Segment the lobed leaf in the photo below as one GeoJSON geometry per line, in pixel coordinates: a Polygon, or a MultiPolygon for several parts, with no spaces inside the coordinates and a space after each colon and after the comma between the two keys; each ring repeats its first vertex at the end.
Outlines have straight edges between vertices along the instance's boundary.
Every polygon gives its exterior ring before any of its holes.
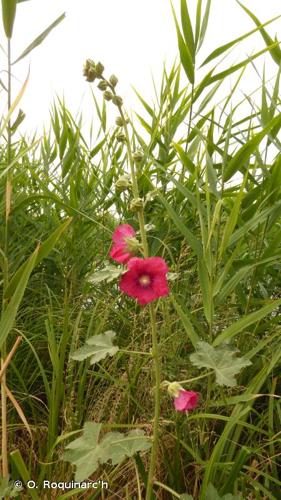
{"type": "Polygon", "coordinates": [[[119,349],[119,347],[113,345],[112,341],[116,334],[114,331],[108,331],[103,334],[96,335],[86,340],[86,344],[77,350],[73,354],[72,352],[71,358],[75,360],[82,361],[90,357],[90,365],[94,364],[105,358],[109,355],[109,356],[113,356],[119,349]]]}
{"type": "Polygon", "coordinates": [[[236,357],[237,350],[232,350],[228,345],[222,345],[216,348],[205,342],[201,341],[196,344],[196,352],[190,355],[190,360],[193,365],[199,368],[209,368],[214,370],[216,377],[216,381],[218,385],[224,385],[230,387],[236,386],[236,381],[235,377],[241,370],[243,368],[252,364],[250,360],[243,357],[236,357]]]}

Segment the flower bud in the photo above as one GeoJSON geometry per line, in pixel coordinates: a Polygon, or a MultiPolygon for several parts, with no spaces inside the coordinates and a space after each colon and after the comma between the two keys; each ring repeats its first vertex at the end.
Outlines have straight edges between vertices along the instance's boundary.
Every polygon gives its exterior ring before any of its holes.
{"type": "Polygon", "coordinates": [[[115,181],[115,186],[116,190],[120,191],[124,191],[125,190],[131,186],[130,176],[126,174],[120,176],[116,182],[115,181]]]}
{"type": "Polygon", "coordinates": [[[118,95],[114,96],[112,100],[113,102],[116,106],[122,106],[123,102],[123,100],[121,96],[116,96],[118,95]]]}
{"type": "Polygon", "coordinates": [[[126,244],[126,249],[127,249],[129,253],[136,254],[142,247],[142,245],[136,238],[132,237],[127,237],[129,238],[125,238],[126,244]]]}
{"type": "Polygon", "coordinates": [[[84,65],[83,70],[83,76],[87,77],[86,78],[86,81],[91,82],[93,82],[97,76],[96,70],[95,69],[95,65],[93,61],[89,59],[87,59],[84,65]]]}
{"type": "Polygon", "coordinates": [[[180,390],[182,390],[183,389],[181,385],[177,382],[172,382],[171,384],[170,382],[167,388],[168,393],[173,397],[177,398],[179,395],[180,390]]]}
{"type": "Polygon", "coordinates": [[[136,163],[138,163],[142,161],[143,159],[143,154],[141,150],[136,150],[133,154],[133,158],[136,163]]]}
{"type": "Polygon", "coordinates": [[[116,136],[117,141],[120,142],[124,142],[122,143],[126,142],[126,136],[123,132],[119,132],[116,136]]]}
{"type": "Polygon", "coordinates": [[[122,117],[118,116],[115,121],[115,122],[118,127],[122,127],[124,125],[124,121],[122,117]]]}
{"type": "Polygon", "coordinates": [[[108,101],[112,100],[113,96],[113,95],[110,91],[106,90],[103,94],[104,99],[108,101]]]}
{"type": "Polygon", "coordinates": [[[105,80],[101,80],[97,86],[100,90],[104,91],[106,90],[108,85],[106,81],[105,80]]]}
{"type": "Polygon", "coordinates": [[[102,74],[104,70],[104,65],[103,67],[102,63],[98,62],[95,67],[96,72],[98,76],[98,77],[102,76],[102,74]]]}
{"type": "Polygon", "coordinates": [[[110,84],[114,87],[117,85],[118,81],[117,77],[114,74],[110,76],[109,80],[110,84]]]}
{"type": "Polygon", "coordinates": [[[143,202],[144,201],[140,198],[134,198],[131,203],[130,206],[130,210],[133,212],[138,212],[142,210],[144,205],[143,202]]]}

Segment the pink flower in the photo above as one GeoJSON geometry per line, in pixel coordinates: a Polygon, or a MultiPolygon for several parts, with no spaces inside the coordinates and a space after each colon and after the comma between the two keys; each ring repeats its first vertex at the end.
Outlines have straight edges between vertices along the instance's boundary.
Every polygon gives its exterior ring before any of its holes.
{"type": "Polygon", "coordinates": [[[168,295],[169,291],[166,275],[168,271],[168,267],[165,261],[160,257],[150,257],[145,259],[139,258],[133,258],[128,261],[128,271],[121,277],[120,284],[120,289],[129,296],[136,298],[140,305],[144,305],[155,300],[160,297],[168,295]]]}
{"type": "Polygon", "coordinates": [[[197,392],[191,391],[187,391],[183,389],[181,389],[177,397],[175,397],[174,402],[174,406],[177,411],[185,412],[194,409],[197,405],[199,395],[197,392]]]}
{"type": "Polygon", "coordinates": [[[112,237],[113,245],[110,251],[110,256],[115,260],[120,263],[127,263],[129,259],[133,256],[129,249],[129,245],[130,239],[135,238],[135,231],[132,226],[126,224],[122,224],[117,227],[114,232],[112,237]]]}

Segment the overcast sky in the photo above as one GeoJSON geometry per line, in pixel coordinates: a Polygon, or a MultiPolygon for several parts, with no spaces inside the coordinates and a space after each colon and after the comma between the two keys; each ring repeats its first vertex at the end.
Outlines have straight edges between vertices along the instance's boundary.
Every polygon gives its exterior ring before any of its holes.
{"type": "MultiPolygon", "coordinates": [[[[37,128],[41,132],[43,123],[48,123],[49,109],[56,94],[65,97],[66,105],[74,114],[82,109],[86,122],[91,115],[92,102],[89,86],[82,77],[82,69],[85,59],[89,57],[104,64],[107,76],[114,72],[120,80],[120,92],[124,99],[128,108],[135,106],[135,98],[131,88],[133,84],[146,99],[153,99],[153,88],[151,74],[159,81],[164,61],[170,66],[178,54],[176,35],[169,0],[29,0],[18,5],[17,14],[12,42],[12,59],[16,58],[31,41],[62,13],[66,13],[66,19],[51,32],[47,39],[27,57],[13,67],[13,78],[14,97],[19,85],[24,81],[30,62],[30,76],[28,86],[21,104],[27,116],[23,128],[29,130],[37,128]]],[[[213,0],[208,32],[199,62],[216,47],[252,29],[254,25],[235,0],[213,0]]],[[[253,11],[260,20],[264,22],[281,13],[280,1],[274,0],[244,0],[244,5],[253,11]]],[[[236,51],[232,55],[232,62],[238,62],[254,51],[262,49],[264,45],[260,35],[254,35],[236,51]]],[[[275,33],[281,32],[281,23],[280,19],[267,28],[274,39],[275,33]]],[[[187,0],[191,11],[196,7],[196,0],[187,0]]],[[[3,52],[1,52],[1,65],[3,70],[6,64],[3,52]]],[[[244,83],[252,89],[258,81],[244,83]]],[[[1,31],[1,43],[5,48],[5,38],[1,31]]],[[[268,64],[268,72],[273,71],[274,65],[268,64]]],[[[174,4],[177,9],[180,0],[174,0],[174,4]]],[[[262,71],[262,58],[259,65],[262,71]]]]}

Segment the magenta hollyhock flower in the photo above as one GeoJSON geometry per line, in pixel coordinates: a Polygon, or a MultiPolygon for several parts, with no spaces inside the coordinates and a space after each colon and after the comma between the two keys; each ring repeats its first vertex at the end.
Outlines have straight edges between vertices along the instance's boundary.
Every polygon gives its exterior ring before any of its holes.
{"type": "Polygon", "coordinates": [[[133,258],[128,261],[128,271],[122,275],[120,282],[120,289],[129,296],[136,298],[140,305],[144,305],[155,300],[160,297],[168,295],[169,291],[167,280],[168,267],[165,261],[160,257],[151,257],[147,258],[133,258]]]}
{"type": "Polygon", "coordinates": [[[177,397],[175,397],[174,402],[174,406],[177,411],[186,412],[193,409],[197,406],[199,395],[197,392],[191,391],[187,391],[183,389],[181,389],[177,397]]]}
{"type": "Polygon", "coordinates": [[[135,237],[135,231],[133,227],[128,224],[120,224],[115,230],[112,236],[113,245],[110,251],[110,256],[116,261],[120,263],[127,263],[128,261],[133,255],[129,250],[129,240],[135,237]]]}

